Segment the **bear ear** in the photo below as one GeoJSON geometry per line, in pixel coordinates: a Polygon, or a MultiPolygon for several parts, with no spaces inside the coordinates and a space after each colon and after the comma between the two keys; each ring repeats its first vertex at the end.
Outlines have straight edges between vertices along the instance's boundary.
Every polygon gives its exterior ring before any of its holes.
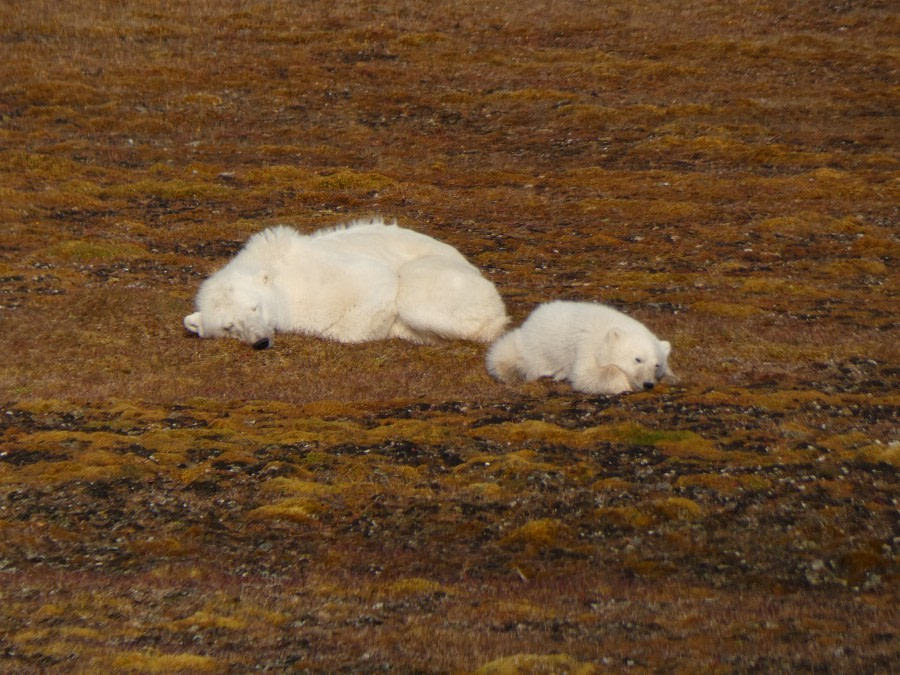
{"type": "Polygon", "coordinates": [[[608,332],[606,336],[606,341],[610,344],[614,344],[619,341],[623,338],[623,334],[622,330],[616,327],[612,327],[608,332]]]}
{"type": "Polygon", "coordinates": [[[674,373],[667,365],[665,373],[663,374],[663,378],[666,382],[671,384],[675,384],[680,382],[679,376],[674,373]]]}
{"type": "Polygon", "coordinates": [[[199,311],[186,316],[183,322],[186,329],[192,333],[202,337],[202,332],[201,315],[199,311]]]}
{"type": "Polygon", "coordinates": [[[678,383],[680,379],[672,370],[668,363],[668,358],[671,351],[671,344],[667,341],[661,341],[660,346],[663,356],[664,371],[662,377],[665,381],[671,384],[678,383]]]}

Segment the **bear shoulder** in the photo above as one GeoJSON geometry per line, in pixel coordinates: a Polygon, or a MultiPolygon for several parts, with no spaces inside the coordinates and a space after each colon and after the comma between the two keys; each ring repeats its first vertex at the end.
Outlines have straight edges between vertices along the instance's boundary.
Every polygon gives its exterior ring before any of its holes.
{"type": "Polygon", "coordinates": [[[314,238],[325,238],[346,233],[352,230],[379,230],[382,228],[397,228],[397,224],[396,220],[390,223],[386,222],[382,217],[373,217],[367,219],[363,218],[325,228],[319,229],[310,236],[314,238]]]}
{"type": "Polygon", "coordinates": [[[303,237],[298,231],[291,227],[283,225],[278,225],[263,230],[251,236],[244,247],[244,251],[252,251],[258,249],[281,249],[298,240],[303,237]]]}

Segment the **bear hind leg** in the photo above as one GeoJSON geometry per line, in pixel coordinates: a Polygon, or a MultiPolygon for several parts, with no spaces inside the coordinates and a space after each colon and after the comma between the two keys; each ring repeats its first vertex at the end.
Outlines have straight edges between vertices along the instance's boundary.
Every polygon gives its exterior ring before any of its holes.
{"type": "Polygon", "coordinates": [[[517,333],[514,331],[498,339],[489,349],[486,356],[486,363],[489,373],[498,380],[505,383],[515,383],[527,379],[522,369],[521,358],[517,333]]]}
{"type": "Polygon", "coordinates": [[[397,306],[400,321],[414,334],[439,339],[460,339],[489,342],[501,334],[508,320],[503,302],[493,285],[470,266],[438,256],[428,256],[404,265],[399,272],[399,287],[397,306]]]}

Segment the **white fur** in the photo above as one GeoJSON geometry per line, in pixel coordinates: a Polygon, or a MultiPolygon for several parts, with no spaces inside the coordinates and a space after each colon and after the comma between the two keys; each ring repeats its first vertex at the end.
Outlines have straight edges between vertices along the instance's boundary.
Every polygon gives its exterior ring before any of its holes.
{"type": "Polygon", "coordinates": [[[486,359],[488,370],[496,378],[504,382],[529,381],[544,377],[568,381],[575,390],[595,394],[614,394],[651,388],[663,377],[675,378],[668,365],[671,343],[659,340],[643,324],[609,307],[594,303],[557,301],[538,306],[521,326],[500,338],[489,349],[486,359]]]}
{"type": "Polygon", "coordinates": [[[252,236],[238,255],[201,285],[195,301],[197,312],[184,317],[184,327],[202,337],[231,336],[256,346],[269,346],[276,331],[298,332],[343,342],[358,342],[393,337],[424,343],[442,339],[465,339],[488,342],[500,335],[507,322],[505,307],[495,287],[453,247],[416,232],[374,219],[303,235],[288,227],[273,227],[252,236]]]}

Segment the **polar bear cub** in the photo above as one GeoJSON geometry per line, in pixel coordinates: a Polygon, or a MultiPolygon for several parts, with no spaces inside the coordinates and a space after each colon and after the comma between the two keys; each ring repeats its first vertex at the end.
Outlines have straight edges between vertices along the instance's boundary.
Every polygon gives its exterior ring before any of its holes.
{"type": "Polygon", "coordinates": [[[374,219],[303,235],[289,227],[277,226],[253,235],[235,258],[201,284],[195,302],[197,311],[183,318],[186,329],[202,337],[234,337],[260,350],[271,346],[276,331],[297,332],[348,343],[397,337],[425,344],[444,339],[461,339],[489,342],[502,333],[508,320],[503,301],[493,284],[455,248],[423,234],[374,219]]]}
{"type": "Polygon", "coordinates": [[[608,306],[585,302],[555,301],[538,306],[521,326],[503,336],[492,345],[486,356],[487,368],[494,377],[504,382],[529,381],[544,377],[568,381],[576,391],[594,394],[614,394],[652,388],[663,376],[675,379],[667,364],[671,348],[669,341],[661,341],[640,322],[608,306]]]}

